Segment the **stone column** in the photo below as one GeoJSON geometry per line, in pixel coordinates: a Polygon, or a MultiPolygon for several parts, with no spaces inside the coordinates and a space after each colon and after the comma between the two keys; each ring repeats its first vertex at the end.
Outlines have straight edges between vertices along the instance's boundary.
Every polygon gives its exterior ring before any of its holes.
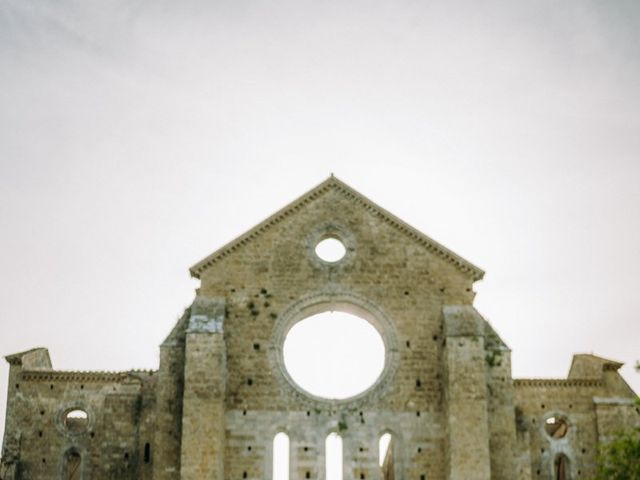
{"type": "Polygon", "coordinates": [[[180,471],[182,408],[184,365],[185,331],[188,325],[190,315],[188,309],[160,348],[160,363],[156,391],[156,417],[154,447],[152,452],[153,464],[153,480],[180,480],[180,471]]]}
{"type": "Polygon", "coordinates": [[[224,480],[224,444],[225,432],[224,409],[226,374],[226,351],[223,333],[225,306],[222,300],[197,297],[192,306],[186,336],[181,454],[181,480],[224,480]]]}
{"type": "Polygon", "coordinates": [[[26,404],[20,390],[20,382],[23,371],[52,370],[52,366],[48,351],[44,348],[36,348],[31,350],[4,357],[10,366],[9,373],[4,435],[0,460],[0,480],[16,480],[20,478],[21,440],[21,433],[17,419],[21,415],[16,411],[26,404]]]}
{"type": "Polygon", "coordinates": [[[443,315],[446,343],[443,353],[443,360],[445,371],[445,400],[447,419],[447,480],[487,480],[491,479],[487,401],[487,380],[483,328],[483,319],[472,306],[444,306],[443,315]]]}
{"type": "MultiPolygon", "coordinates": [[[[488,362],[488,378],[491,394],[488,401],[489,409],[489,421],[491,468],[492,480],[511,480],[516,478],[515,450],[516,442],[516,432],[513,384],[511,373],[511,366],[510,351],[505,347],[494,346],[487,350],[486,358],[488,362]]],[[[485,341],[491,341],[488,337],[485,341]]]]}

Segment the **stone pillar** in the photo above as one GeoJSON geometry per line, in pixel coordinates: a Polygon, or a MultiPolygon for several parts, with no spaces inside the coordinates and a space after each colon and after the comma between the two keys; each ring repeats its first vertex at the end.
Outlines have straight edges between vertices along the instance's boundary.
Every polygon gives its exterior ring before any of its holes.
{"type": "Polygon", "coordinates": [[[445,371],[445,400],[447,419],[447,480],[487,480],[491,478],[487,401],[487,379],[483,327],[483,318],[470,306],[444,306],[443,311],[443,318],[446,342],[443,354],[443,360],[445,371]]]}
{"type": "Polygon", "coordinates": [[[197,297],[191,308],[191,314],[186,334],[181,456],[181,480],[224,480],[224,449],[225,431],[224,408],[226,377],[226,351],[223,333],[223,326],[225,314],[225,304],[222,300],[197,297]]]}
{"type": "Polygon", "coordinates": [[[158,373],[158,381],[156,391],[156,418],[154,442],[152,453],[153,465],[153,480],[179,480],[180,473],[182,411],[183,380],[184,368],[185,331],[188,325],[190,315],[188,309],[160,348],[160,367],[158,373]]]}
{"type": "Polygon", "coordinates": [[[16,412],[23,400],[20,390],[20,382],[23,371],[52,370],[52,366],[48,351],[44,348],[37,348],[4,357],[10,366],[9,373],[4,436],[2,443],[2,450],[0,458],[0,480],[16,480],[20,478],[21,440],[21,433],[17,421],[18,413],[16,412]]]}
{"type": "MultiPolygon", "coordinates": [[[[511,375],[511,353],[506,347],[502,348],[497,345],[487,349],[486,355],[488,371],[488,378],[491,394],[488,399],[489,411],[489,422],[491,469],[492,480],[511,480],[517,478],[515,461],[516,431],[513,383],[511,375]]],[[[487,337],[486,342],[491,341],[487,337]]]]}
{"type": "Polygon", "coordinates": [[[20,458],[21,437],[18,429],[15,424],[14,417],[14,409],[15,397],[19,392],[19,379],[22,368],[21,363],[19,358],[11,359],[7,358],[10,364],[7,405],[6,411],[4,437],[2,443],[2,451],[0,457],[0,479],[5,480],[16,480],[19,478],[18,473],[20,458]]]}

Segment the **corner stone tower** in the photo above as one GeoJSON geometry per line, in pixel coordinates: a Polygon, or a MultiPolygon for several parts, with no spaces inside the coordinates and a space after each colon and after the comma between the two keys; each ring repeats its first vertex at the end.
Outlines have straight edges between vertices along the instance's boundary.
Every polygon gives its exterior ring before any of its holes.
{"type": "Polygon", "coordinates": [[[618,429],[640,424],[634,394],[617,372],[621,364],[589,355],[575,355],[568,380],[512,380],[509,349],[473,306],[473,285],[484,272],[400,220],[335,178],[330,178],[237,239],[192,267],[191,274],[202,281],[194,300],[160,348],[159,370],[105,373],[53,371],[47,349],[36,349],[5,357],[10,364],[7,417],[0,470],[0,480],[44,479],[262,480],[271,478],[274,436],[282,431],[289,437],[289,478],[325,480],[325,438],[332,432],[342,436],[344,479],[450,480],[577,479],[593,474],[597,447],[618,429]],[[361,394],[341,401],[314,397],[292,381],[283,363],[282,345],[289,329],[298,321],[322,311],[345,311],[369,321],[382,336],[386,350],[385,367],[375,384],[361,394]],[[345,246],[346,253],[337,263],[319,259],[314,247],[325,238],[335,238],[345,246]],[[381,468],[378,462],[378,442],[382,433],[392,434],[392,446],[381,468]]]}

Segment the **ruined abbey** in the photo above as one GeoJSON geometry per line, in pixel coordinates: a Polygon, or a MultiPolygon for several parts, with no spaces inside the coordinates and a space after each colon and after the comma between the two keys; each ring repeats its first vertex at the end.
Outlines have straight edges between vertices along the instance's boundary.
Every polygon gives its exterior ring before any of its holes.
{"type": "Polygon", "coordinates": [[[619,374],[620,363],[590,355],[575,355],[566,379],[512,379],[509,348],[475,309],[473,283],[483,278],[483,271],[400,220],[332,176],[312,190],[192,267],[191,274],[201,282],[194,299],[160,347],[159,370],[110,373],[54,370],[45,347],[6,356],[10,366],[6,422],[0,467],[0,480],[260,480],[273,478],[274,438],[286,434],[289,456],[286,478],[326,480],[325,441],[330,434],[342,438],[342,478],[380,480],[562,480],[588,478],[595,472],[597,446],[621,429],[640,425],[637,397],[619,374]],[[285,365],[282,346],[287,333],[298,321],[323,311],[345,311],[370,322],[383,339],[386,353],[381,374],[372,386],[356,396],[339,400],[316,397],[294,382],[285,365]],[[344,255],[336,260],[322,260],[315,247],[329,237],[344,245],[344,255]],[[388,434],[391,440],[382,466],[379,460],[379,439],[388,434]]]}

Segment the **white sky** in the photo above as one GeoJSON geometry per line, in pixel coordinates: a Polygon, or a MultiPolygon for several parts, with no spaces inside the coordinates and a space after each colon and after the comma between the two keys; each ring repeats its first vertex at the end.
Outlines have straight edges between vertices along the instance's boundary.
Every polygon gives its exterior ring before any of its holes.
{"type": "Polygon", "coordinates": [[[286,368],[293,381],[309,393],[323,398],[344,399],[357,395],[373,385],[383,371],[385,360],[385,346],[382,338],[376,329],[368,322],[356,316],[341,312],[325,312],[304,319],[293,326],[288,332],[283,347],[283,355],[286,368]]]}
{"type": "MultiPolygon", "coordinates": [[[[0,354],[9,354],[36,346],[49,346],[56,369],[101,369],[158,368],[158,346],[192,297],[197,282],[189,278],[187,268],[333,173],[384,207],[488,272],[478,285],[476,305],[513,350],[513,376],[566,376],[573,352],[591,352],[628,363],[622,373],[640,391],[640,376],[631,367],[640,356],[640,297],[636,292],[640,252],[640,3],[634,0],[501,1],[395,2],[366,1],[42,0],[0,0],[0,354]]],[[[7,367],[0,367],[0,421],[4,413],[7,367]]]]}

